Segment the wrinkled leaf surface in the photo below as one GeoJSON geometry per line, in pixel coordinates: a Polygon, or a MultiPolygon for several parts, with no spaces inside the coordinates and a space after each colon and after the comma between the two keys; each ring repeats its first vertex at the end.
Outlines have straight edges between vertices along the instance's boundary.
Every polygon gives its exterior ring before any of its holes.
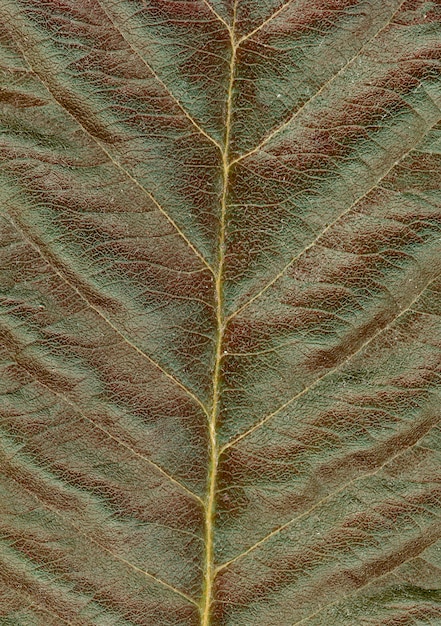
{"type": "Polygon", "coordinates": [[[416,0],[0,0],[0,330],[1,336],[0,457],[1,471],[0,624],[8,626],[404,626],[441,624],[441,121],[441,3],[416,0]]]}

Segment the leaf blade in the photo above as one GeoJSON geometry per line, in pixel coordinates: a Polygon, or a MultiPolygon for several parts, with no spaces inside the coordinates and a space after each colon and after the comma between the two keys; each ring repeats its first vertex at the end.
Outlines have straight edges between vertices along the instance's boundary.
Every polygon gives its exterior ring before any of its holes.
{"type": "Polygon", "coordinates": [[[1,6],[0,239],[0,384],[1,528],[0,575],[4,583],[0,612],[6,623],[141,626],[266,626],[437,623],[439,616],[439,451],[441,127],[441,15],[436,2],[353,0],[255,0],[173,2],[150,0],[8,0],[1,6]]]}

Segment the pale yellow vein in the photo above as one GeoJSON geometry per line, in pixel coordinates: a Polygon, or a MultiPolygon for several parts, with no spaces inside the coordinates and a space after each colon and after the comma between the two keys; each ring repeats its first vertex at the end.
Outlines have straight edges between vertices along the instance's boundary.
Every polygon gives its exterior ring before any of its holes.
{"type": "Polygon", "coordinates": [[[214,8],[208,0],[202,0],[202,1],[208,8],[217,19],[226,27],[229,32],[231,32],[231,27],[214,8]]]}
{"type": "Polygon", "coordinates": [[[233,8],[233,16],[232,27],[230,31],[231,45],[231,52],[227,98],[224,147],[222,155],[222,174],[223,180],[221,200],[221,209],[218,251],[218,265],[215,280],[216,314],[216,347],[212,386],[213,390],[212,406],[208,424],[209,430],[209,459],[208,480],[205,513],[205,535],[204,580],[200,606],[201,626],[210,626],[211,620],[211,609],[215,571],[214,562],[214,528],[216,501],[217,474],[219,458],[217,435],[217,421],[220,405],[221,367],[223,355],[223,345],[225,326],[223,276],[225,260],[225,252],[227,205],[229,178],[231,164],[229,160],[230,141],[233,105],[233,94],[236,66],[236,44],[234,38],[234,31],[236,18],[237,0],[235,0],[233,8]]]}

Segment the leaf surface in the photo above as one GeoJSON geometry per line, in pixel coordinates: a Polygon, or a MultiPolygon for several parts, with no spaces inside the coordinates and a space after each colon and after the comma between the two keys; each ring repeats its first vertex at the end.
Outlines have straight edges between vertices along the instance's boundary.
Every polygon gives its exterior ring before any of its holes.
{"type": "Polygon", "coordinates": [[[0,378],[1,624],[16,626],[403,626],[441,623],[441,396],[441,3],[413,0],[4,0],[0,1],[0,378]]]}

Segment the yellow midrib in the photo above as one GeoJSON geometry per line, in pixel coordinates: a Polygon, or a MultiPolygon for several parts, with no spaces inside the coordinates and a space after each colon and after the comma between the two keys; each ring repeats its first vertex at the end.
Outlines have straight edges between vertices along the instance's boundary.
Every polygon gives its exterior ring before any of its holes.
{"type": "Polygon", "coordinates": [[[235,71],[237,46],[234,35],[234,30],[236,15],[236,0],[233,9],[232,25],[229,30],[231,42],[231,55],[229,71],[229,81],[227,97],[224,148],[222,152],[222,186],[218,260],[217,270],[215,276],[216,322],[217,327],[215,361],[213,375],[213,388],[212,405],[209,420],[209,462],[207,492],[205,504],[205,556],[203,590],[200,607],[201,617],[201,626],[210,626],[211,620],[211,611],[215,571],[214,562],[214,518],[215,514],[217,473],[219,457],[219,450],[217,440],[217,422],[220,400],[220,381],[224,334],[225,330],[225,319],[223,297],[223,274],[224,270],[227,200],[231,163],[229,157],[233,94],[233,88],[235,71]]]}

